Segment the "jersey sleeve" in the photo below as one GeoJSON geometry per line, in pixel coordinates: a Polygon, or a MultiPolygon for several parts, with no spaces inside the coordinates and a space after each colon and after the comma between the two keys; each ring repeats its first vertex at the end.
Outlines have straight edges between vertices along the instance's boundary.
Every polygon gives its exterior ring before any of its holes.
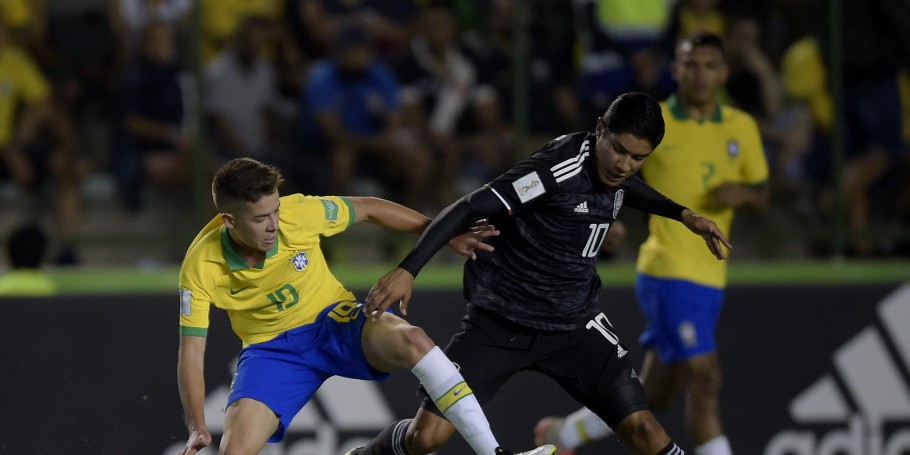
{"type": "Polygon", "coordinates": [[[767,183],[769,176],[769,171],[758,127],[754,119],[749,116],[746,120],[747,124],[744,127],[743,136],[741,144],[742,162],[742,166],[740,171],[743,183],[750,185],[759,185],[767,183]]]}
{"type": "Polygon", "coordinates": [[[185,261],[181,268],[178,283],[179,305],[179,335],[206,337],[209,325],[209,313],[213,300],[202,281],[203,274],[195,264],[185,261]]]}
{"type": "Polygon", "coordinates": [[[510,215],[520,212],[522,206],[548,199],[558,192],[558,184],[553,172],[551,162],[552,151],[544,149],[512,167],[487,185],[500,200],[510,215]]]}
{"type": "Polygon", "coordinates": [[[325,236],[331,236],[344,231],[354,222],[355,218],[354,208],[351,203],[347,198],[338,196],[323,196],[318,199],[322,207],[322,212],[324,216],[323,220],[321,233],[325,236]]]}
{"type": "Polygon", "coordinates": [[[280,211],[282,235],[286,235],[289,243],[295,245],[302,245],[314,242],[316,236],[332,236],[344,231],[354,222],[355,216],[353,207],[347,198],[338,196],[305,196],[298,193],[283,197],[280,211]]]}

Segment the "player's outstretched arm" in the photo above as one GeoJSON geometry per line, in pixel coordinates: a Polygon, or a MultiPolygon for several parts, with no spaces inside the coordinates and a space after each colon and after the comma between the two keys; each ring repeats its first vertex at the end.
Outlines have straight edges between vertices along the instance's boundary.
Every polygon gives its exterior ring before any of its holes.
{"type": "Polygon", "coordinates": [[[422,268],[441,247],[448,243],[455,249],[470,253],[470,257],[474,257],[473,250],[479,248],[491,252],[493,247],[482,243],[484,238],[500,234],[497,230],[471,223],[475,220],[486,219],[504,210],[503,206],[489,190],[480,189],[460,199],[444,209],[434,221],[428,225],[412,250],[396,269],[383,276],[373,287],[365,299],[367,314],[374,318],[379,318],[388,307],[399,301],[402,314],[406,315],[414,279],[422,268]]]}
{"type": "Polygon", "coordinates": [[[713,221],[687,208],[682,211],[681,217],[681,221],[690,231],[703,237],[707,246],[712,253],[719,261],[727,258],[723,246],[731,250],[732,245],[716,225],[713,221]]]}
{"type": "Polygon", "coordinates": [[[399,204],[384,199],[373,197],[347,197],[354,210],[354,222],[357,223],[365,221],[390,230],[420,234],[430,224],[431,219],[414,210],[399,204]]]}
{"type": "Polygon", "coordinates": [[[179,455],[193,455],[210,444],[212,438],[205,425],[204,407],[205,389],[203,367],[204,369],[204,352],[207,338],[195,336],[181,335],[178,356],[177,376],[179,393],[183,407],[189,435],[185,448],[179,455]]]}

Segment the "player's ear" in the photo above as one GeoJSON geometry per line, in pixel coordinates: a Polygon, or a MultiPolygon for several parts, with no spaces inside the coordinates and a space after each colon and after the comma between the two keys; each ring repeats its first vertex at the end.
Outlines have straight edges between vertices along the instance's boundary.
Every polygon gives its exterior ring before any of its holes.
{"type": "Polygon", "coordinates": [[[223,224],[230,229],[234,228],[234,219],[233,215],[225,213],[221,214],[223,224]]]}

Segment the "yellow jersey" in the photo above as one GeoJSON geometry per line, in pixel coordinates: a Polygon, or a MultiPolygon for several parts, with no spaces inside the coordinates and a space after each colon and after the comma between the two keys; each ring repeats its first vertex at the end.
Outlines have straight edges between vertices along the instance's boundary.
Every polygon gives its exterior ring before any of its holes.
{"type": "Polygon", "coordinates": [[[6,147],[12,141],[16,123],[16,116],[20,103],[33,104],[46,100],[49,96],[49,84],[32,59],[23,51],[13,46],[2,46],[0,50],[0,148],[6,147]]]}
{"type": "Polygon", "coordinates": [[[180,335],[207,336],[210,306],[226,309],[233,329],[245,346],[270,340],[282,332],[313,322],[319,313],[331,304],[341,301],[352,301],[356,298],[330,272],[320,247],[321,236],[330,236],[346,230],[355,218],[353,208],[347,199],[340,197],[318,197],[295,194],[280,198],[278,240],[266,254],[264,262],[250,268],[236,250],[220,215],[211,220],[199,233],[190,245],[180,269],[179,280],[180,314],[180,335]]]}
{"type": "MultiPolygon", "coordinates": [[[[661,104],[666,130],[663,141],[647,159],[641,169],[642,176],[649,185],[679,203],[713,220],[729,239],[734,210],[713,204],[709,197],[710,192],[721,183],[731,182],[754,186],[765,184],[768,178],[768,168],[756,122],[750,115],[733,107],[718,105],[711,119],[699,122],[689,117],[674,95],[661,104]]],[[[683,279],[709,286],[721,288],[726,285],[726,261],[719,261],[711,254],[701,237],[692,233],[680,222],[652,215],[649,221],[649,236],[640,248],[637,264],[638,272],[658,277],[683,279]]]]}

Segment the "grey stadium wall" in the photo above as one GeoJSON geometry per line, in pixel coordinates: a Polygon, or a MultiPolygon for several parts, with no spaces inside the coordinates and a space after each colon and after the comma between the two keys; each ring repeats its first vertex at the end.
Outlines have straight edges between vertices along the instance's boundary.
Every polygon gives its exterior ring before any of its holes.
{"type": "MultiPolygon", "coordinates": [[[[910,284],[834,286],[736,286],[729,289],[718,330],[718,340],[724,371],[721,411],[735,453],[772,455],[861,454],[910,454],[910,284]]],[[[175,380],[177,337],[177,298],[168,294],[143,296],[85,296],[44,299],[0,299],[0,366],[0,454],[176,454],[186,437],[175,380]]],[[[383,383],[343,380],[330,380],[291,425],[286,441],[271,448],[271,453],[287,455],[339,454],[378,432],[391,420],[412,416],[417,407],[416,380],[409,372],[399,372],[383,383]]],[[[502,444],[518,449],[530,448],[532,427],[541,416],[572,412],[578,405],[547,378],[531,373],[519,373],[485,409],[502,444]]],[[[206,358],[207,420],[217,445],[222,425],[221,409],[230,383],[233,362],[240,345],[222,311],[214,310],[206,358]]],[[[458,328],[464,307],[459,291],[416,291],[408,320],[423,327],[442,346],[458,328]]],[[[638,365],[642,360],[636,337],[644,324],[630,288],[605,288],[601,306],[638,365]]],[[[656,414],[681,446],[694,453],[682,427],[681,399],[673,411],[656,414]]],[[[616,439],[601,441],[576,451],[578,455],[601,453],[629,453],[616,439]]],[[[438,455],[470,454],[468,446],[457,436],[438,455]]]]}

